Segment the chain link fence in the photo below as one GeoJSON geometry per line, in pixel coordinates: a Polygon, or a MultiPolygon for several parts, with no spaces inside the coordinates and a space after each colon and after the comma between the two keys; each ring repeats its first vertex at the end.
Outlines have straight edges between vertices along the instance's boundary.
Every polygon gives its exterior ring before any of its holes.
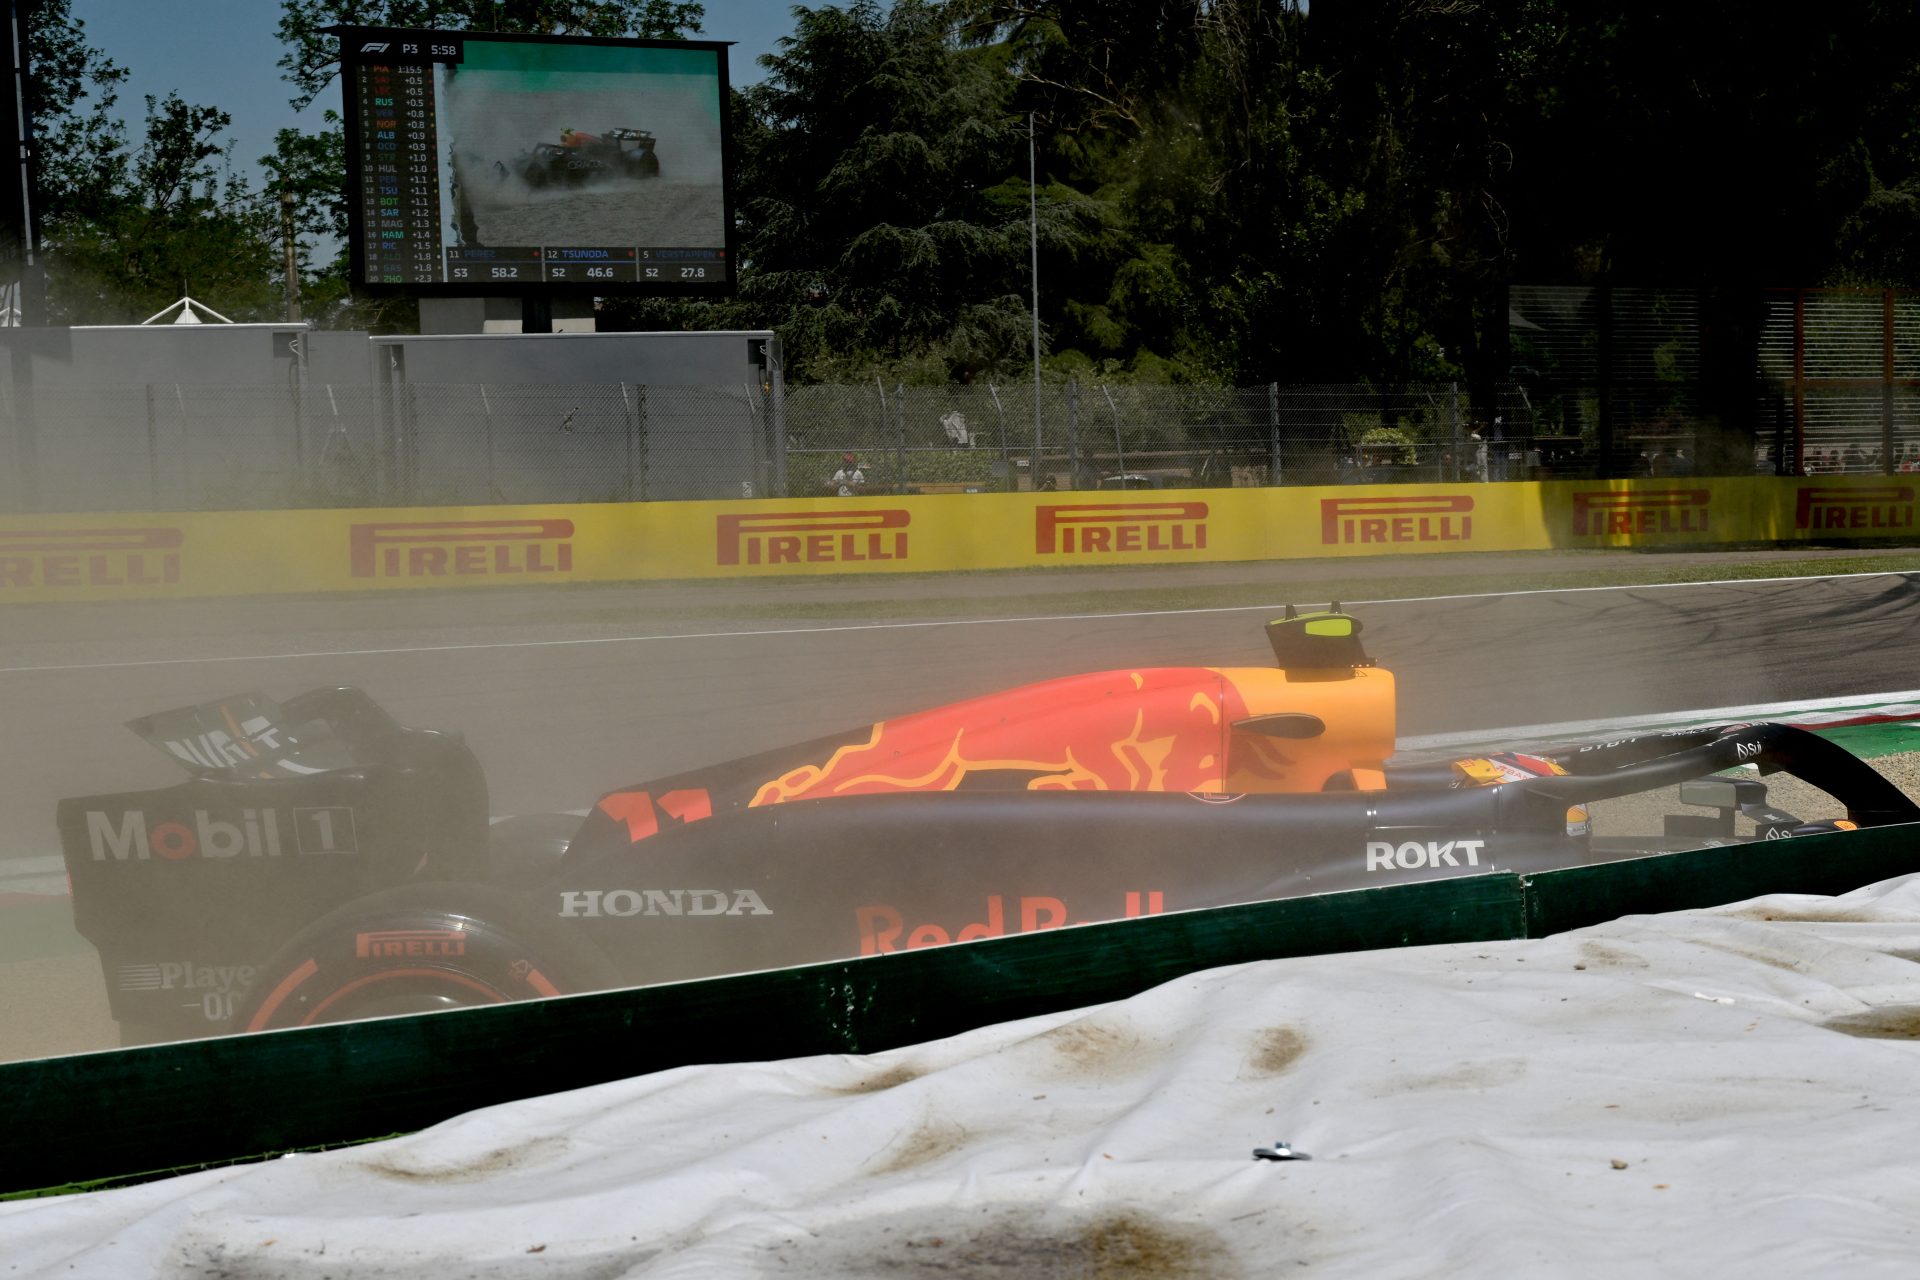
{"type": "Polygon", "coordinates": [[[1760,366],[1772,393],[1767,399],[1759,457],[1765,462],[1781,455],[1798,458],[1804,474],[1920,472],[1920,294],[1892,289],[1799,289],[1769,291],[1760,346],[1760,366]]]}
{"type": "Polygon", "coordinates": [[[1226,388],[1041,384],[889,387],[878,382],[868,386],[807,386],[788,389],[780,406],[781,468],[788,494],[831,494],[850,454],[868,492],[915,493],[1255,486],[1357,482],[1526,478],[1547,468],[1526,434],[1524,392],[1500,388],[1490,422],[1477,422],[1457,385],[1383,390],[1351,385],[1226,388]]]}
{"type": "MultiPolygon", "coordinates": [[[[1580,430],[1575,392],[1556,391],[1553,405],[1524,383],[1504,384],[1476,403],[1456,384],[1381,389],[1355,385],[1218,388],[1045,384],[888,387],[866,386],[674,386],[630,384],[321,384],[281,387],[162,384],[88,388],[43,386],[22,395],[0,385],[0,511],[197,510],[380,505],[470,505],[809,496],[839,492],[834,479],[851,453],[869,494],[1524,480],[1604,474],[1693,475],[1692,425],[1666,403],[1640,457],[1603,461],[1580,430]]],[[[1911,392],[1897,387],[1890,432],[1839,426],[1868,418],[1835,387],[1798,404],[1807,470],[1890,470],[1920,457],[1920,426],[1911,392]]],[[[1788,395],[1777,387],[1764,397],[1754,469],[1773,471],[1771,436],[1796,448],[1793,432],[1766,426],[1788,395]]],[[[1869,391],[1875,421],[1886,423],[1887,398],[1869,391]]]]}

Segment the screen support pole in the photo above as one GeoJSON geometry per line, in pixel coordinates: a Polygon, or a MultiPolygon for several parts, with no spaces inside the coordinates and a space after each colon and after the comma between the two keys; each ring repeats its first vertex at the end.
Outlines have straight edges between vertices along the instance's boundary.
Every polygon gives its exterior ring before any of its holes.
{"type": "Polygon", "coordinates": [[[537,333],[549,334],[554,332],[551,297],[529,295],[522,298],[521,329],[522,334],[537,333]]]}

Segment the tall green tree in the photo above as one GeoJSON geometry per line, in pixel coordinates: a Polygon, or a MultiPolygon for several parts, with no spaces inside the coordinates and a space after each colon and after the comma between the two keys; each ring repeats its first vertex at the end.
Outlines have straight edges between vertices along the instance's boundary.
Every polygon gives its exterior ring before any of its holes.
{"type": "Polygon", "coordinates": [[[273,281],[272,211],[230,167],[231,144],[222,140],[232,118],[217,108],[191,105],[172,93],[162,100],[148,97],[143,140],[138,149],[113,158],[125,161],[123,179],[93,191],[87,205],[52,208],[46,223],[48,316],[56,323],[122,323],[143,320],[188,293],[234,320],[278,319],[280,300],[273,281]]]}
{"type": "Polygon", "coordinates": [[[43,209],[83,209],[97,204],[124,182],[129,163],[124,130],[115,112],[119,91],[129,73],[88,42],[84,22],[71,14],[71,0],[43,0],[33,11],[28,27],[30,75],[26,85],[26,107],[34,128],[38,193],[43,209]]]}
{"type": "Polygon", "coordinates": [[[69,0],[46,0],[34,10],[29,28],[28,106],[35,128],[39,203],[48,319],[55,324],[137,322],[190,292],[238,319],[270,318],[277,308],[267,260],[271,251],[260,200],[231,170],[228,113],[170,96],[148,99],[138,145],[132,143],[115,107],[127,73],[89,43],[83,22],[73,17],[69,0]]]}
{"type": "Polygon", "coordinates": [[[1187,220],[1199,216],[1213,194],[1192,170],[1194,117],[1181,98],[1180,85],[1195,61],[1210,5],[1110,6],[1080,0],[950,0],[944,10],[963,43],[996,51],[1017,84],[1012,109],[1034,123],[1047,206],[1075,211],[1097,234],[1042,238],[1042,305],[1051,363],[1069,369],[1091,367],[1102,375],[1187,378],[1218,374],[1205,334],[1210,292],[1170,243],[1168,219],[1142,216],[1142,189],[1157,177],[1160,196],[1188,203],[1187,220]]]}
{"type": "Polygon", "coordinates": [[[1556,14],[1562,34],[1524,116],[1514,175],[1516,273],[1531,280],[1694,286],[1706,302],[1700,324],[1700,401],[1707,422],[1722,427],[1727,463],[1751,457],[1762,288],[1783,285],[1913,285],[1920,176],[1913,123],[1920,115],[1915,49],[1920,46],[1920,11],[1909,5],[1838,5],[1796,10],[1784,21],[1727,0],[1647,8],[1605,0],[1577,0],[1556,14]]]}
{"type": "Polygon", "coordinates": [[[746,95],[761,125],[739,180],[752,301],[775,308],[793,367],[847,370],[847,362],[932,357],[949,376],[964,378],[999,368],[1020,357],[1027,324],[1017,285],[1027,242],[1024,191],[1016,205],[1003,183],[1017,144],[1006,98],[1011,85],[994,60],[955,48],[931,6],[906,0],[887,10],[869,0],[842,8],[796,9],[796,30],[766,62],[767,78],[746,95]]]}
{"type": "MultiPolygon", "coordinates": [[[[795,10],[795,32],[762,61],[765,78],[738,96],[734,127],[741,266],[739,298],[720,304],[615,303],[602,312],[636,327],[772,327],[780,331],[792,378],[859,381],[875,375],[937,381],[1006,376],[1030,365],[1028,124],[1013,100],[1018,88],[1004,45],[964,41],[943,6],[906,0],[885,7],[871,0],[795,10]]],[[[1067,184],[1048,183],[1038,204],[1043,276],[1105,253],[1117,232],[1105,210],[1067,184]]],[[[1068,286],[1049,313],[1049,348],[1055,350],[1072,293],[1068,286]]]]}

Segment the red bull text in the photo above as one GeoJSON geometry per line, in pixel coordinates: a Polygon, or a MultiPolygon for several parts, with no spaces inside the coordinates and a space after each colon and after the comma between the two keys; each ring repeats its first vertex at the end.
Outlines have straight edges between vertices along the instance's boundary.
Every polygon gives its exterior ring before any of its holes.
{"type": "MultiPolygon", "coordinates": [[[[997,894],[987,896],[983,918],[951,928],[935,921],[909,922],[901,909],[888,905],[867,905],[854,909],[862,957],[1007,935],[1010,926],[1008,898],[997,894]]],[[[1013,898],[1011,926],[1014,932],[1031,932],[1093,922],[1088,919],[1073,920],[1064,899],[1042,895],[1013,898]]],[[[1165,912],[1163,891],[1126,891],[1120,918],[1133,918],[1165,912]]],[[[1104,910],[1091,919],[1116,918],[1104,910]]]]}

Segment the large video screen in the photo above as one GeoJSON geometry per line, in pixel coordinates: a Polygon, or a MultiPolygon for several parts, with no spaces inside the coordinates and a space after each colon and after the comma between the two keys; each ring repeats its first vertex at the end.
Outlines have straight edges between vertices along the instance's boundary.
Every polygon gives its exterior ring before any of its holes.
{"type": "Polygon", "coordinates": [[[726,117],[726,44],[574,38],[336,26],[342,51],[353,281],[363,291],[428,294],[721,294],[734,284],[726,117]]]}

